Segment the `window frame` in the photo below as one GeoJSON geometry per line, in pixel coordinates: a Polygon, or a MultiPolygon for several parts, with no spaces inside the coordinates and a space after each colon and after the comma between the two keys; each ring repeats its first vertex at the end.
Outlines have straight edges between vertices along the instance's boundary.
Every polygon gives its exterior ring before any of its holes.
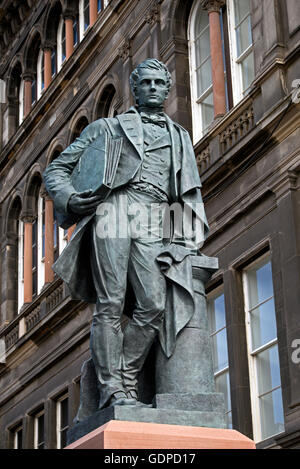
{"type": "Polygon", "coordinates": [[[44,51],[41,49],[40,49],[37,62],[37,100],[40,99],[45,87],[44,78],[44,51]]]}
{"type": "Polygon", "coordinates": [[[19,425],[14,428],[13,433],[13,449],[23,449],[23,425],[21,422],[19,425]],[[22,444],[21,442],[21,448],[19,448],[18,443],[18,434],[19,432],[22,432],[21,435],[22,444]]]}
{"type": "MultiPolygon", "coordinates": [[[[251,87],[251,83],[248,88],[243,89],[243,85],[242,64],[243,60],[247,58],[254,50],[254,46],[252,32],[252,27],[251,30],[251,35],[252,43],[248,46],[246,50],[244,51],[238,56],[237,48],[237,44],[236,31],[237,26],[235,22],[235,11],[234,0],[227,0],[227,10],[228,30],[231,65],[232,88],[233,98],[233,106],[237,105],[240,101],[246,97],[251,87]]],[[[249,14],[242,19],[239,24],[241,24],[246,18],[250,16],[250,21],[252,26],[251,17],[251,7],[249,14]]],[[[253,72],[255,72],[254,56],[253,58],[253,72]]]]}
{"type": "Polygon", "coordinates": [[[24,119],[24,80],[22,79],[21,78],[20,85],[18,92],[18,97],[19,101],[18,106],[18,114],[19,112],[18,119],[18,125],[20,126],[22,123],[24,119]]]}
{"type": "MultiPolygon", "coordinates": [[[[193,143],[196,144],[205,134],[210,124],[204,129],[203,108],[202,110],[204,100],[211,95],[213,99],[213,84],[212,80],[209,87],[198,97],[197,88],[197,78],[196,55],[196,48],[195,44],[196,40],[194,32],[195,32],[195,25],[197,17],[199,13],[199,9],[208,16],[208,29],[209,27],[209,16],[207,11],[202,8],[200,2],[194,2],[190,13],[188,27],[188,38],[189,60],[190,82],[192,115],[193,137],[193,143]]],[[[212,57],[209,49],[209,54],[204,61],[208,60],[212,57]]]]}
{"type": "Polygon", "coordinates": [[[57,449],[61,449],[63,448],[61,444],[61,435],[62,431],[67,430],[69,427],[69,421],[66,427],[61,428],[61,405],[62,401],[67,400],[67,405],[69,405],[69,395],[67,392],[63,394],[56,400],[56,445],[57,449]]]}
{"type": "Polygon", "coordinates": [[[24,223],[19,217],[18,224],[18,242],[17,246],[18,258],[18,280],[17,278],[18,284],[18,315],[24,303],[24,223]]]}
{"type": "Polygon", "coordinates": [[[45,412],[43,408],[42,410],[35,414],[34,417],[34,449],[44,449],[45,443],[45,412]],[[43,440],[40,444],[38,441],[39,431],[38,424],[39,426],[39,419],[42,415],[44,418],[44,431],[43,440]],[[39,447],[42,443],[43,447],[44,448],[39,448],[39,447]]]}
{"type": "MultiPolygon", "coordinates": [[[[209,292],[207,295],[207,310],[208,324],[209,322],[209,318],[210,314],[209,307],[209,302],[214,300],[223,295],[224,297],[225,322],[225,326],[220,329],[216,330],[212,333],[209,327],[209,333],[211,340],[214,335],[225,329],[226,333],[227,353],[228,351],[227,329],[226,314],[225,296],[224,289],[224,285],[222,284],[211,290],[209,292]]],[[[219,376],[227,374],[229,381],[229,385],[228,390],[230,402],[230,408],[228,411],[227,406],[225,401],[226,410],[225,411],[226,422],[228,422],[228,415],[230,415],[231,424],[226,427],[228,428],[232,428],[232,402],[231,393],[229,363],[229,352],[228,354],[228,361],[227,365],[220,370],[214,371],[214,377],[215,381],[219,376]]]]}
{"type": "Polygon", "coordinates": [[[63,65],[66,61],[66,34],[65,21],[62,15],[61,17],[58,25],[57,34],[57,73],[60,71],[63,65]],[[64,38],[63,35],[63,31],[64,33],[64,38]],[[63,54],[63,50],[64,52],[64,57],[63,54]],[[64,41],[64,46],[63,44],[64,41]]]}
{"type": "Polygon", "coordinates": [[[43,244],[45,247],[45,199],[40,192],[38,199],[37,210],[38,208],[37,219],[37,295],[40,293],[44,285],[45,275],[45,259],[43,251],[43,244]]]}
{"type": "MultiPolygon", "coordinates": [[[[256,363],[256,358],[259,353],[269,349],[276,344],[278,349],[278,332],[275,338],[267,342],[259,347],[253,348],[251,322],[250,313],[255,309],[275,297],[273,279],[272,277],[273,292],[273,296],[266,299],[259,303],[254,307],[250,308],[250,304],[249,300],[250,296],[249,292],[250,292],[248,276],[248,272],[257,266],[263,266],[270,262],[272,267],[272,261],[270,252],[269,251],[260,256],[243,268],[242,273],[242,278],[244,302],[245,322],[247,347],[247,351],[249,371],[249,376],[250,394],[253,434],[254,442],[259,443],[280,433],[281,432],[269,435],[264,438],[262,436],[262,423],[260,407],[260,397],[263,395],[259,393],[259,385],[257,368],[256,363]]],[[[276,389],[282,389],[282,382],[280,385],[268,392],[268,393],[272,392],[276,389]]],[[[280,362],[279,364],[279,374],[280,372],[280,362]]]]}

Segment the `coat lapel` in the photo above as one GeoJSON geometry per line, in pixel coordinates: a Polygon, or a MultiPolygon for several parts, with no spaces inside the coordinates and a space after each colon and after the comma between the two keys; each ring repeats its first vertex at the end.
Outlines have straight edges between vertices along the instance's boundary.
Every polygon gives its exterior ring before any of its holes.
{"type": "Polygon", "coordinates": [[[137,151],[142,160],[143,156],[143,134],[141,118],[137,112],[134,108],[130,108],[130,110],[126,113],[116,116],[126,136],[133,145],[137,151]]]}

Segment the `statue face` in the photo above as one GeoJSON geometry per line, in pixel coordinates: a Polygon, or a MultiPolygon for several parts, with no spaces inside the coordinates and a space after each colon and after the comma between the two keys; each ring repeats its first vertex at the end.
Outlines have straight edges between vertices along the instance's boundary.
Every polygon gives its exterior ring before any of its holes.
{"type": "Polygon", "coordinates": [[[167,97],[168,91],[166,76],[164,72],[159,70],[145,69],[140,70],[139,78],[136,84],[136,97],[138,101],[139,106],[142,106],[152,108],[161,106],[167,97]]]}

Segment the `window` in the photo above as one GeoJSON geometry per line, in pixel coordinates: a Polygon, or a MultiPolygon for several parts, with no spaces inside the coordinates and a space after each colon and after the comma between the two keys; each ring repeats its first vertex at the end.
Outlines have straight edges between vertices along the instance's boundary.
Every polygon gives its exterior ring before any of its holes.
{"type": "Polygon", "coordinates": [[[56,75],[57,71],[57,59],[56,48],[54,48],[51,53],[51,70],[52,78],[56,75]]]}
{"type": "Polygon", "coordinates": [[[251,9],[250,0],[229,0],[228,3],[229,16],[228,14],[231,57],[233,94],[234,104],[240,101],[247,93],[254,78],[254,63],[253,46],[251,24],[251,9]]]}
{"type": "Polygon", "coordinates": [[[260,441],[284,431],[284,425],[280,370],[278,352],[276,318],[275,312],[271,262],[269,257],[264,257],[247,268],[244,272],[243,276],[246,322],[248,352],[253,429],[255,441],[260,441]]]}
{"type": "Polygon", "coordinates": [[[22,79],[20,83],[19,94],[19,110],[18,123],[20,126],[24,118],[24,82],[22,79]]]}
{"type": "Polygon", "coordinates": [[[78,44],[79,40],[79,15],[77,15],[74,20],[73,23],[73,43],[74,47],[78,44]]]}
{"type": "Polygon", "coordinates": [[[32,297],[36,296],[38,292],[38,245],[37,247],[38,239],[38,219],[36,218],[33,223],[32,226],[32,297]]]}
{"type": "Polygon", "coordinates": [[[189,26],[189,40],[190,68],[192,103],[193,121],[193,131],[194,141],[198,141],[207,130],[214,117],[213,96],[212,73],[211,67],[210,44],[209,19],[207,11],[203,10],[199,2],[195,2],[191,14],[189,26]]]}
{"type": "Polygon", "coordinates": [[[232,428],[231,398],[230,393],[229,365],[228,360],[227,334],[226,331],[226,319],[224,295],[222,290],[219,289],[208,296],[208,319],[212,343],[213,359],[214,372],[216,389],[217,392],[224,393],[225,401],[226,417],[227,427],[232,428]]]}
{"type": "Polygon", "coordinates": [[[18,223],[18,312],[19,312],[24,302],[24,225],[23,221],[19,220],[18,223]]]}
{"type": "Polygon", "coordinates": [[[69,427],[68,424],[69,417],[68,416],[68,396],[64,394],[57,402],[57,448],[60,449],[66,446],[67,442],[67,431],[69,427]]]}
{"type": "Polygon", "coordinates": [[[82,40],[86,31],[88,28],[90,23],[89,14],[89,0],[80,0],[79,7],[79,22],[80,40],[82,40]]]}
{"type": "Polygon", "coordinates": [[[39,99],[44,89],[44,54],[43,50],[40,50],[38,57],[37,68],[37,98],[39,99]]]}
{"type": "Polygon", "coordinates": [[[44,411],[41,411],[35,416],[34,421],[34,449],[43,449],[45,448],[44,427],[44,411]]]}
{"type": "Polygon", "coordinates": [[[20,425],[15,429],[13,433],[14,435],[13,445],[14,449],[22,449],[23,445],[22,443],[23,433],[23,427],[20,425]]]}
{"type": "Polygon", "coordinates": [[[37,255],[38,270],[37,277],[37,293],[41,293],[40,292],[44,284],[45,266],[45,259],[44,261],[45,253],[45,198],[40,195],[38,201],[38,209],[37,226],[36,231],[37,229],[37,247],[36,245],[37,255]]]}
{"type": "Polygon", "coordinates": [[[37,81],[36,76],[35,74],[31,82],[31,105],[34,105],[36,103],[37,99],[37,81]]]}
{"type": "Polygon", "coordinates": [[[65,26],[65,22],[63,18],[61,18],[59,24],[57,34],[57,65],[58,71],[61,69],[62,65],[66,59],[66,37],[65,26]]]}

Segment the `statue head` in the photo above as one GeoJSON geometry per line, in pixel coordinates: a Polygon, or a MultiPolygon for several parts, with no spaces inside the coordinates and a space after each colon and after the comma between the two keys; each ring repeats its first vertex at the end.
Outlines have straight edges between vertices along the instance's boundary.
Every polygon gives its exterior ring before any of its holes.
{"type": "Polygon", "coordinates": [[[136,67],[130,75],[130,83],[132,92],[138,105],[142,107],[157,108],[162,106],[169,93],[170,88],[172,83],[171,76],[166,66],[161,62],[156,59],[147,59],[136,67]]]}

